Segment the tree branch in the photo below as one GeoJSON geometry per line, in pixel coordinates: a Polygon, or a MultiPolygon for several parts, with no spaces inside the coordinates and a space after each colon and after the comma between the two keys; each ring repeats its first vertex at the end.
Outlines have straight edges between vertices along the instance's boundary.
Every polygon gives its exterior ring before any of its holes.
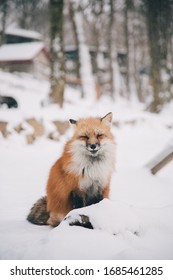
{"type": "Polygon", "coordinates": [[[173,140],[172,143],[169,145],[163,150],[146,165],[147,168],[150,169],[151,173],[154,175],[165,166],[171,161],[173,160],[173,140]]]}

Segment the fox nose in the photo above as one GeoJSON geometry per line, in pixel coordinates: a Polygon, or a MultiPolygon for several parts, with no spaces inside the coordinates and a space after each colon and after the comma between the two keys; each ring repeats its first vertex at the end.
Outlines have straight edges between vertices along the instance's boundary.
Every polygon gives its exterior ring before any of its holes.
{"type": "Polygon", "coordinates": [[[90,147],[92,150],[95,150],[97,146],[95,145],[97,144],[91,144],[90,147]]]}

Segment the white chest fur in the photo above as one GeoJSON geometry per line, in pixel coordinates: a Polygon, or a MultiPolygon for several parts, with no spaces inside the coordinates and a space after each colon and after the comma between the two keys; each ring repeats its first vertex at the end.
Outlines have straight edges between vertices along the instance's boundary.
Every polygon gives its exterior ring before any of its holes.
{"type": "Polygon", "coordinates": [[[73,161],[70,165],[69,167],[69,171],[73,172],[79,176],[80,176],[80,181],[79,186],[81,190],[93,189],[93,192],[97,192],[99,189],[102,190],[104,189],[114,169],[114,162],[115,146],[112,142],[107,142],[101,149],[101,150],[96,157],[89,156],[88,151],[86,151],[85,147],[81,146],[77,143],[72,147],[73,161]]]}
{"type": "Polygon", "coordinates": [[[85,190],[94,186],[94,187],[93,191],[97,192],[99,188],[100,189],[104,189],[105,186],[110,175],[111,171],[109,166],[107,166],[106,161],[93,161],[95,162],[90,162],[87,164],[85,166],[82,172],[82,174],[80,182],[80,188],[83,190],[85,190]]]}

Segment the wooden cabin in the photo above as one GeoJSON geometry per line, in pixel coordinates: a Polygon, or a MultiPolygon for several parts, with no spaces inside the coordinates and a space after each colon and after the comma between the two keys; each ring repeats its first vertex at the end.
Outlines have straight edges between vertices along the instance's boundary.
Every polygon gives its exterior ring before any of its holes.
{"type": "Polygon", "coordinates": [[[0,47],[0,68],[6,71],[13,72],[24,72],[32,74],[34,77],[43,79],[49,77],[50,67],[50,59],[49,54],[46,48],[45,47],[43,42],[31,42],[29,43],[21,43],[9,44],[5,44],[0,47]]]}

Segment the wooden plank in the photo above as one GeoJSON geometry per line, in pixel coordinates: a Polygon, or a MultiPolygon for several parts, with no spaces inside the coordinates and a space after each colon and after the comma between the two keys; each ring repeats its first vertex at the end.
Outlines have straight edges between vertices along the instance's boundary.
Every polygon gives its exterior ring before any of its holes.
{"type": "Polygon", "coordinates": [[[173,144],[170,144],[147,164],[146,167],[150,170],[153,175],[154,175],[160,170],[168,164],[169,162],[173,160],[173,144]]]}

